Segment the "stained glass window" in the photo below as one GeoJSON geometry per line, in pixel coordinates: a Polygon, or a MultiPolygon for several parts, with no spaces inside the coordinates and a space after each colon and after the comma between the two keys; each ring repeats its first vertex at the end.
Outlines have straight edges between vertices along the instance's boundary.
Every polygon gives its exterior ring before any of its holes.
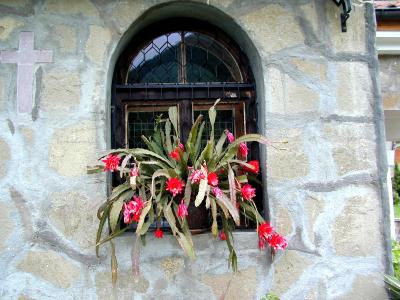
{"type": "Polygon", "coordinates": [[[142,139],[142,135],[146,136],[150,136],[153,134],[157,115],[163,113],[159,111],[158,112],[152,111],[154,112],[129,112],[128,115],[127,125],[128,127],[128,140],[129,148],[145,148],[145,144],[142,139]]]}
{"type": "Polygon", "coordinates": [[[130,66],[127,78],[127,83],[158,83],[215,82],[242,82],[241,74],[238,66],[235,60],[228,50],[220,43],[212,37],[196,32],[188,32],[182,31],[162,35],[154,39],[138,52],[134,58],[130,66]]]}

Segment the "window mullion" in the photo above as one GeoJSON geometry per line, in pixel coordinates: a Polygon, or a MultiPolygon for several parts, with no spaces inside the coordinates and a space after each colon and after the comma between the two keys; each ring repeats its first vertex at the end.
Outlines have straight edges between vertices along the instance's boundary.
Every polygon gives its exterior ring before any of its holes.
{"type": "Polygon", "coordinates": [[[187,82],[186,75],[186,53],[185,36],[185,32],[181,31],[183,32],[180,32],[181,38],[181,42],[179,52],[179,82],[181,83],[185,83],[187,82]]]}
{"type": "Polygon", "coordinates": [[[181,142],[184,143],[187,141],[192,124],[192,101],[187,99],[179,101],[180,121],[179,119],[180,126],[181,142]]]}

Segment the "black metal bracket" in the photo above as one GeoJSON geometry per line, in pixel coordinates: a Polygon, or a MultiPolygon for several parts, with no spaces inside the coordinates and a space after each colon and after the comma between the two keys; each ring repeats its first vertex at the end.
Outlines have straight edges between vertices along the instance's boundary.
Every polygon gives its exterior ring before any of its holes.
{"type": "Polygon", "coordinates": [[[346,22],[349,17],[350,17],[350,13],[352,9],[352,7],[351,0],[333,0],[335,4],[339,7],[340,6],[342,6],[343,11],[341,14],[341,24],[342,32],[347,32],[347,26],[346,22]]]}

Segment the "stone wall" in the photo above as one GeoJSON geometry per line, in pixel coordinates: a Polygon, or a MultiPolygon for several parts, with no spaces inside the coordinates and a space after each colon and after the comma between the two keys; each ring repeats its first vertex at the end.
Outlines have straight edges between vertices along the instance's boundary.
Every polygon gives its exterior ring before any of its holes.
{"type": "Polygon", "coordinates": [[[383,104],[385,110],[400,110],[400,63],[398,55],[379,55],[380,72],[380,76],[382,95],[383,104]]]}
{"type": "Polygon", "coordinates": [[[16,113],[16,64],[0,64],[0,150],[2,161],[0,171],[0,299],[222,299],[259,299],[270,290],[285,299],[386,299],[382,274],[389,271],[388,212],[385,189],[386,167],[382,107],[377,81],[377,60],[374,47],[375,27],[372,6],[356,7],[348,21],[348,33],[341,33],[340,11],[331,0],[269,0],[249,1],[227,0],[191,1],[132,0],[122,1],[81,0],[59,1],[1,0],[0,5],[0,50],[17,49],[20,31],[32,31],[35,35],[35,48],[53,50],[53,63],[35,64],[33,111],[27,114],[16,113]],[[135,283],[130,276],[130,252],[135,238],[128,233],[116,241],[120,277],[114,290],[111,284],[108,246],[102,247],[100,260],[94,256],[94,236],[97,224],[96,207],[107,195],[107,179],[105,175],[87,176],[84,171],[109,144],[109,111],[111,78],[114,64],[125,42],[147,23],[168,16],[199,16],[219,26],[234,38],[250,58],[257,83],[260,129],[273,141],[289,141],[285,151],[268,148],[266,152],[267,205],[273,224],[289,239],[289,250],[277,255],[272,264],[266,252],[258,252],[256,233],[237,232],[235,236],[240,271],[235,277],[227,267],[225,244],[203,235],[196,236],[197,260],[191,261],[183,256],[177,244],[170,236],[158,241],[149,236],[141,257],[141,278],[135,283]]]}

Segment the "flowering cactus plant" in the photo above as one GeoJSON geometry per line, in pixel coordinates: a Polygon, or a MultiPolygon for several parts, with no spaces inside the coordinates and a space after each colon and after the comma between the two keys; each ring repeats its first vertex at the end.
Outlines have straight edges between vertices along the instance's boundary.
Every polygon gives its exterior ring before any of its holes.
{"type": "Polygon", "coordinates": [[[96,254],[101,244],[111,241],[113,275],[117,267],[113,239],[131,227],[127,225],[134,223],[137,238],[144,237],[150,230],[158,238],[163,238],[165,229],[160,227],[160,220],[167,220],[171,232],[176,238],[185,253],[191,258],[195,257],[191,232],[187,222],[191,216],[188,211],[188,206],[192,204],[196,207],[204,205],[209,212],[212,236],[226,241],[229,251],[229,265],[237,271],[237,258],[234,247],[232,232],[241,221],[249,219],[255,224],[259,240],[259,248],[271,247],[273,252],[287,247],[287,242],[259,213],[253,200],[256,195],[256,190],[250,181],[251,175],[259,174],[260,166],[258,161],[246,161],[248,153],[247,142],[258,142],[264,144],[269,144],[266,138],[258,134],[249,134],[236,138],[227,129],[216,142],[214,138],[214,127],[217,101],[208,111],[211,129],[207,143],[202,149],[201,142],[205,127],[205,123],[201,114],[193,125],[185,145],[180,142],[176,107],[169,107],[169,116],[166,120],[159,117],[152,137],[142,137],[148,149],[137,148],[113,150],[101,158],[103,164],[89,169],[90,173],[100,171],[118,172],[123,182],[112,190],[111,194],[98,210],[99,224],[96,240],[96,254]],[[107,220],[109,227],[108,236],[102,239],[102,232],[107,220]]]}

